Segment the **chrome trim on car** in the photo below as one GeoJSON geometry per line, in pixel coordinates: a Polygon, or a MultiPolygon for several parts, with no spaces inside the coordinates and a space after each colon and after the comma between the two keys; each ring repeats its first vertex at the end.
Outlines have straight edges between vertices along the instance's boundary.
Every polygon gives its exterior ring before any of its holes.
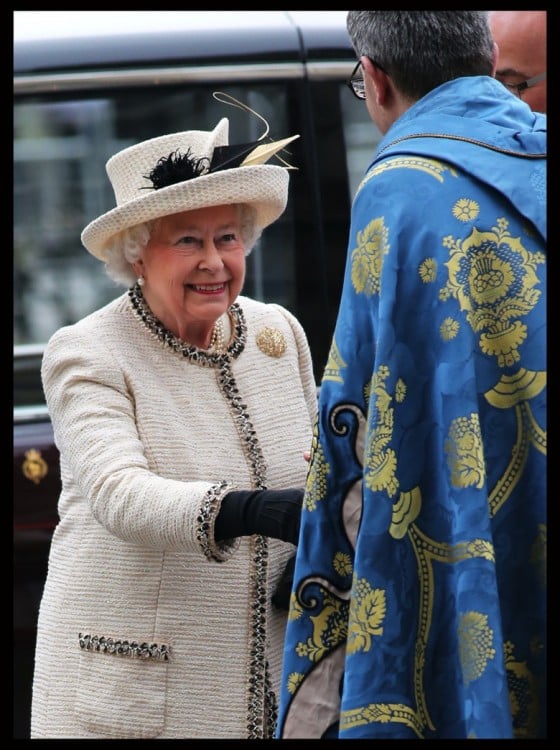
{"type": "Polygon", "coordinates": [[[26,357],[42,357],[45,347],[44,342],[39,344],[15,344],[13,347],[13,353],[14,359],[20,359],[26,357]]]}
{"type": "Polygon", "coordinates": [[[29,423],[36,421],[50,421],[50,418],[47,406],[43,404],[44,405],[36,404],[38,405],[24,406],[17,406],[13,408],[13,425],[29,423]]]}
{"type": "Polygon", "coordinates": [[[67,91],[76,89],[107,88],[122,86],[163,85],[188,82],[193,83],[200,83],[218,80],[222,83],[250,80],[283,79],[294,79],[304,77],[304,65],[291,63],[265,64],[248,65],[200,66],[201,67],[179,66],[160,68],[146,68],[106,72],[102,71],[90,71],[81,73],[24,75],[14,77],[14,90],[15,94],[39,93],[46,91],[67,91]]]}
{"type": "Polygon", "coordinates": [[[206,66],[193,67],[189,66],[157,68],[144,68],[106,72],[100,71],[61,74],[45,73],[26,75],[14,75],[14,93],[19,95],[58,91],[84,90],[96,88],[110,88],[124,86],[165,85],[188,82],[193,83],[203,83],[215,80],[221,83],[255,80],[298,79],[306,76],[315,80],[343,79],[348,76],[348,62],[342,61],[325,62],[289,63],[267,63],[240,65],[206,66]]]}
{"type": "Polygon", "coordinates": [[[355,59],[351,57],[347,61],[341,60],[326,62],[307,62],[306,66],[308,78],[314,80],[345,80],[349,77],[348,68],[355,64],[355,59]]]}

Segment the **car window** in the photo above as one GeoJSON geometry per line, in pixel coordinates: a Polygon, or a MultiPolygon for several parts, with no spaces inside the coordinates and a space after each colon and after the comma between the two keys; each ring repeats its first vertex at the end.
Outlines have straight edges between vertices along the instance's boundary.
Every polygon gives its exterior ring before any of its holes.
{"type": "Polygon", "coordinates": [[[350,193],[352,199],[367,169],[373,158],[374,152],[378,143],[381,138],[381,134],[370,118],[365,102],[359,101],[346,86],[340,86],[341,113],[345,145],[350,193]]]}

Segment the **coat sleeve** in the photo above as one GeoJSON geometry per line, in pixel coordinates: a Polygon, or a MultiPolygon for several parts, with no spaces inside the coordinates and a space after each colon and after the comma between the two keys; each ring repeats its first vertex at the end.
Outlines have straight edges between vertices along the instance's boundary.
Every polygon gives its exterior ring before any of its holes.
{"type": "Polygon", "coordinates": [[[156,549],[197,552],[213,559],[226,558],[239,545],[238,540],[231,544],[217,545],[210,539],[205,539],[201,529],[212,530],[221,499],[232,486],[203,480],[186,482],[159,476],[150,470],[135,422],[134,400],[128,389],[124,372],[101,341],[93,342],[87,332],[74,327],[67,327],[56,332],[48,343],[43,359],[42,372],[43,386],[53,426],[55,441],[61,456],[61,474],[69,496],[84,498],[93,516],[106,530],[125,541],[156,549]]]}

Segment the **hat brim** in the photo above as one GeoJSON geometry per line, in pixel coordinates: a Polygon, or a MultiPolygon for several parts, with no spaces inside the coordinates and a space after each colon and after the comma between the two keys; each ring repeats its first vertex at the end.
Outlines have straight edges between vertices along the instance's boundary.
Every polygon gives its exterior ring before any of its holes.
{"type": "Polygon", "coordinates": [[[236,204],[250,204],[256,209],[256,222],[260,228],[264,228],[276,220],[286,210],[289,176],[286,168],[274,165],[259,165],[241,167],[209,174],[156,190],[143,190],[140,196],[107,212],[87,225],[81,235],[82,243],[91,254],[103,262],[106,258],[106,248],[112,238],[121,231],[153,219],[177,213],[213,206],[236,204]]]}

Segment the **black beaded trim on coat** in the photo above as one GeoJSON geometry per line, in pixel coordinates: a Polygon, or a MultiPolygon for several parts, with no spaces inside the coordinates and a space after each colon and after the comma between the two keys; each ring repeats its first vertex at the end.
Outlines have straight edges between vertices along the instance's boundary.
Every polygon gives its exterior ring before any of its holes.
{"type": "Polygon", "coordinates": [[[145,642],[141,643],[134,641],[115,639],[109,637],[85,634],[79,633],[79,645],[82,650],[100,652],[124,657],[168,661],[170,657],[170,650],[168,646],[164,644],[150,643],[145,642]]]}
{"type": "Polygon", "coordinates": [[[253,629],[251,674],[249,680],[250,698],[247,717],[248,725],[248,739],[274,739],[278,714],[276,696],[272,689],[268,663],[265,657],[266,649],[266,623],[267,601],[266,576],[268,561],[268,544],[265,536],[254,536],[256,569],[252,580],[255,605],[253,609],[253,629]]]}
{"type": "Polygon", "coordinates": [[[212,486],[205,494],[200,512],[197,518],[197,538],[207,559],[219,562],[223,562],[229,559],[231,555],[240,544],[240,538],[215,542],[213,530],[215,518],[219,509],[222,496],[228,491],[232,489],[224,480],[216,485],[212,486]]]}
{"type": "Polygon", "coordinates": [[[198,365],[210,367],[219,367],[223,362],[237,358],[245,347],[247,331],[244,315],[238,303],[233,303],[228,310],[232,321],[232,336],[229,344],[225,352],[217,352],[198,348],[180,339],[162,324],[150,309],[145,300],[139,285],[136,283],[127,291],[135,313],[154,337],[165,347],[169,348],[198,365]]]}
{"type": "Polygon", "coordinates": [[[267,468],[251,419],[246,406],[241,399],[231,367],[231,361],[226,358],[221,364],[218,375],[218,385],[228,401],[233,416],[233,420],[241,440],[242,445],[253,479],[253,487],[260,489],[265,489],[267,468]]]}
{"type": "MultiPolygon", "coordinates": [[[[154,316],[144,299],[140,286],[136,283],[128,292],[136,314],[157,340],[194,363],[203,366],[218,368],[217,377],[218,384],[230,407],[252,477],[252,488],[266,489],[267,466],[248,411],[240,396],[231,366],[233,361],[245,348],[247,329],[243,312],[238,303],[233,303],[229,309],[232,322],[233,334],[226,351],[222,353],[199,349],[179,339],[154,316]]],[[[251,611],[250,671],[247,722],[247,739],[272,739],[275,733],[277,718],[277,699],[271,685],[269,666],[266,660],[267,590],[268,543],[266,537],[258,535],[254,537],[254,570],[251,581],[254,605],[251,611]]],[[[225,487],[224,483],[211,488],[205,497],[199,518],[199,541],[206,556],[219,559],[219,546],[210,542],[209,535],[212,514],[217,512],[218,498],[225,487]]]]}

